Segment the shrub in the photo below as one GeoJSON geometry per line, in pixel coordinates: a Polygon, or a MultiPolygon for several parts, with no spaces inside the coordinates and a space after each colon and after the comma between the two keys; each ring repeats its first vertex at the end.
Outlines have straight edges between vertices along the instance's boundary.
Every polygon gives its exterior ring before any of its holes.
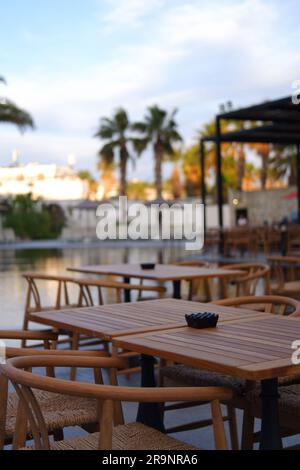
{"type": "Polygon", "coordinates": [[[63,211],[58,205],[54,204],[48,205],[42,204],[38,201],[33,200],[31,194],[25,195],[17,195],[11,202],[11,207],[7,214],[3,225],[8,228],[12,228],[17,236],[23,239],[39,240],[44,239],[53,239],[59,236],[65,224],[65,219],[63,211]]]}

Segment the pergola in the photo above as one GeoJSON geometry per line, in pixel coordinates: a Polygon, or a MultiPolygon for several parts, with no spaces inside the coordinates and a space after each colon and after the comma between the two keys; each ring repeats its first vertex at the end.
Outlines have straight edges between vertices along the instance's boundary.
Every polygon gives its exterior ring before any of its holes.
{"type": "Polygon", "coordinates": [[[216,157],[217,195],[219,226],[222,232],[223,226],[223,184],[221,143],[226,142],[257,143],[270,143],[286,145],[295,144],[297,151],[297,177],[298,199],[298,221],[300,224],[300,115],[300,106],[293,103],[291,95],[288,97],[263,103],[240,109],[222,113],[216,116],[216,135],[203,137],[200,142],[201,182],[201,187],[202,201],[205,209],[206,201],[205,166],[205,142],[214,142],[216,147],[216,157]],[[223,133],[221,131],[221,124],[222,120],[238,120],[248,122],[254,121],[260,125],[254,128],[246,128],[242,130],[223,133]]]}

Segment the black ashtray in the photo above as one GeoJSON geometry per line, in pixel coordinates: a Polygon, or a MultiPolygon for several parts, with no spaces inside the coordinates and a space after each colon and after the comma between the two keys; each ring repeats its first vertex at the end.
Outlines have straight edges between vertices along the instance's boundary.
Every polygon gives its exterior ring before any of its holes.
{"type": "Polygon", "coordinates": [[[153,270],[155,267],[155,263],[141,263],[141,265],[140,266],[142,270],[153,270]]]}
{"type": "Polygon", "coordinates": [[[185,316],[188,326],[192,328],[202,329],[207,328],[211,328],[216,327],[219,317],[219,315],[214,313],[209,312],[206,312],[202,313],[198,313],[186,314],[185,316]]]}

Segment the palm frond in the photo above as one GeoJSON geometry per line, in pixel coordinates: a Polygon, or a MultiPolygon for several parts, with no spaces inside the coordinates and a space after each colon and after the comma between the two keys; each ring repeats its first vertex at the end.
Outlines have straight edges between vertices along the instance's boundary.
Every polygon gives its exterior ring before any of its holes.
{"type": "Polygon", "coordinates": [[[34,129],[35,125],[33,120],[30,114],[26,111],[18,107],[11,101],[7,99],[5,99],[0,102],[0,122],[3,122],[15,124],[22,132],[28,127],[34,129]]]}
{"type": "Polygon", "coordinates": [[[94,137],[102,139],[110,139],[113,137],[114,133],[113,129],[107,126],[103,125],[102,125],[94,135],[94,137]]]}
{"type": "Polygon", "coordinates": [[[126,110],[122,108],[118,108],[120,109],[117,109],[114,115],[114,120],[115,124],[119,131],[124,132],[129,126],[129,119],[126,110]]]}
{"type": "Polygon", "coordinates": [[[163,127],[165,119],[166,119],[167,113],[166,111],[160,108],[156,105],[155,105],[148,108],[149,115],[148,116],[150,127],[154,132],[154,130],[156,131],[160,129],[163,127]]]}
{"type": "Polygon", "coordinates": [[[114,149],[115,151],[115,144],[112,142],[106,144],[100,149],[98,154],[102,162],[106,164],[106,165],[110,165],[113,163],[115,154],[114,149]]]}
{"type": "Polygon", "coordinates": [[[147,137],[143,138],[133,138],[132,137],[131,142],[136,153],[139,155],[145,150],[149,143],[149,138],[147,137]]]}
{"type": "Polygon", "coordinates": [[[139,121],[141,122],[136,122],[131,125],[131,129],[134,131],[141,133],[146,133],[147,131],[147,124],[144,122],[139,121]]]}

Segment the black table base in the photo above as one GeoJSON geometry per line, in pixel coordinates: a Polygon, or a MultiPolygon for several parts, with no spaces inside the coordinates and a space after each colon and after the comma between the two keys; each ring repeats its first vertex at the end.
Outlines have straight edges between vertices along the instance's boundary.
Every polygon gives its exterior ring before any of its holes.
{"type": "Polygon", "coordinates": [[[181,299],[181,282],[180,280],[178,281],[173,281],[173,298],[176,299],[181,299]]]}
{"type": "MultiPolygon", "coordinates": [[[[131,290],[124,289],[124,302],[127,303],[131,302],[131,290]]],[[[124,283],[129,284],[130,284],[130,278],[126,277],[123,278],[124,283]]]]}
{"type": "Polygon", "coordinates": [[[262,413],[261,438],[260,450],[278,450],[282,449],[282,442],[280,433],[280,429],[278,405],[279,392],[278,391],[278,379],[261,380],[261,391],[262,413]]]}
{"type": "MultiPolygon", "coordinates": [[[[163,421],[163,417],[160,404],[158,403],[140,403],[139,406],[136,421],[144,424],[148,426],[156,429],[162,432],[165,432],[165,429],[163,421]]],[[[141,355],[141,364],[142,368],[141,375],[141,387],[156,387],[156,383],[154,371],[154,365],[156,361],[154,357],[146,355],[141,355]]]]}

